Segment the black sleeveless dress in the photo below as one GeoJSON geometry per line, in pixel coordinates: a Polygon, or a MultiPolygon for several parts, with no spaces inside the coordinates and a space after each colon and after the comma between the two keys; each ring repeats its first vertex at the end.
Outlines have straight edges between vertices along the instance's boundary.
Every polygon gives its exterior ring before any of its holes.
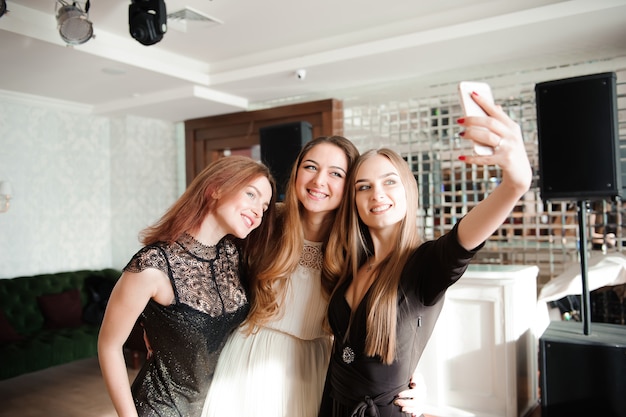
{"type": "Polygon", "coordinates": [[[365,356],[367,302],[371,295],[368,291],[352,315],[344,294],[352,280],[346,280],[335,292],[329,303],[329,322],[335,338],[319,417],[347,417],[354,416],[407,417],[398,406],[393,405],[393,401],[398,392],[408,389],[410,379],[431,335],[443,305],[445,290],[462,276],[474,254],[482,245],[470,252],[459,245],[455,226],[452,231],[436,240],[425,242],[417,248],[403,269],[398,294],[396,360],[388,366],[378,357],[365,356]]]}
{"type": "Polygon", "coordinates": [[[174,289],[175,303],[164,307],[151,299],[142,313],[141,319],[153,353],[151,359],[147,360],[134,381],[131,389],[139,417],[200,416],[219,354],[228,336],[246,317],[249,307],[246,291],[240,280],[240,259],[237,247],[229,238],[224,238],[215,246],[205,246],[189,235],[185,235],[172,245],[161,244],[145,247],[138,252],[123,270],[137,273],[147,268],[156,268],[168,275],[174,289]]]}

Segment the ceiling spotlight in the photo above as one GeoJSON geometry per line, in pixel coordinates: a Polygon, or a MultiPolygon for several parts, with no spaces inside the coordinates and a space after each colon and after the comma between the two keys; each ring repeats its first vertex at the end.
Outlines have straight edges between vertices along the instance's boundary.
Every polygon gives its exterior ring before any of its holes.
{"type": "Polygon", "coordinates": [[[68,44],[73,45],[77,45],[85,43],[93,37],[93,26],[88,17],[88,13],[90,5],[90,0],[86,1],[84,12],[80,7],[78,2],[69,3],[63,0],[57,0],[56,6],[57,6],[56,16],[59,33],[62,39],[68,44]]]}
{"type": "Polygon", "coordinates": [[[167,19],[166,6],[164,0],[131,0],[129,7],[129,29],[131,36],[143,45],[151,45],[157,43],[163,38],[163,34],[167,31],[167,19]]]}

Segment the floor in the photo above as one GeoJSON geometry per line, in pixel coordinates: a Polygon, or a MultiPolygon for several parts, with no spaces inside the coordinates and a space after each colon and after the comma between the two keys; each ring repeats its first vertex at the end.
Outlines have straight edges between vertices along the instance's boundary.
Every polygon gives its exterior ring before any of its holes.
{"type": "MultiPolygon", "coordinates": [[[[36,372],[0,381],[0,417],[117,417],[116,413],[110,400],[102,378],[97,358],[91,358],[77,361],[36,372]]],[[[137,371],[129,368],[129,380],[134,379],[137,371]]]]}
{"type": "MultiPolygon", "coordinates": [[[[5,380],[0,381],[0,417],[117,417],[111,403],[102,378],[98,362],[96,358],[82,360],[5,380]]],[[[533,411],[523,417],[541,417],[540,407],[536,407],[533,411]]],[[[129,380],[133,380],[138,370],[129,368],[129,380]]]]}

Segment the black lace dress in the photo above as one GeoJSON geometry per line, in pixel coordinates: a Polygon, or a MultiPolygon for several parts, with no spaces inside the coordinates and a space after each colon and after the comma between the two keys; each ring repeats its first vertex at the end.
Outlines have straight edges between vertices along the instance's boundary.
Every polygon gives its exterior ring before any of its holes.
{"type": "Polygon", "coordinates": [[[123,270],[137,273],[147,268],[156,268],[168,275],[174,289],[175,303],[164,307],[151,299],[140,317],[153,352],[152,358],[147,361],[139,372],[131,387],[139,417],[154,416],[164,417],[177,416],[191,417],[200,415],[219,354],[230,332],[240,324],[246,316],[249,308],[245,288],[240,280],[239,264],[240,260],[238,249],[230,239],[224,238],[215,246],[205,246],[187,234],[172,245],[161,244],[145,247],[138,252],[123,270]]]}

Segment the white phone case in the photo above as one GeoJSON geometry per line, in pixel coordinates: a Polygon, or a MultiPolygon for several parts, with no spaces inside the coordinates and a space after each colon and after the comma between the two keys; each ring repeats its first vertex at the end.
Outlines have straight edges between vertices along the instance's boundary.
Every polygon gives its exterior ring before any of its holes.
{"type": "MultiPolygon", "coordinates": [[[[476,82],[464,81],[459,83],[458,87],[461,104],[463,111],[466,116],[485,116],[486,114],[480,106],[472,99],[471,95],[474,91],[482,97],[487,98],[492,104],[494,101],[493,96],[489,84],[482,82],[476,82]]],[[[484,156],[493,154],[493,147],[475,144],[474,147],[474,152],[478,155],[484,156]]]]}

